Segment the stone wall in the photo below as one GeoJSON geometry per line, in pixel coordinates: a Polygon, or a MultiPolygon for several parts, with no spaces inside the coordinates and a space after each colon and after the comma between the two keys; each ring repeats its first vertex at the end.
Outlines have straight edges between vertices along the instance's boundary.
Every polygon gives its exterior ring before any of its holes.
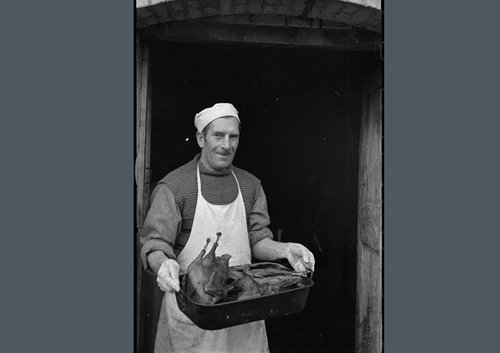
{"type": "Polygon", "coordinates": [[[192,20],[220,16],[249,15],[263,15],[305,19],[315,19],[358,27],[381,34],[382,21],[381,6],[381,0],[363,0],[341,1],[319,0],[136,0],[136,23],[138,29],[166,22],[192,20]]]}

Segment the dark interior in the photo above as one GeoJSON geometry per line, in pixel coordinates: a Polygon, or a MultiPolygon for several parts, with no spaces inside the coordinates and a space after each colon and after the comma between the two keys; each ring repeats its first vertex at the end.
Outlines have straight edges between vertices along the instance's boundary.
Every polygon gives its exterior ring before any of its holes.
{"type": "Polygon", "coordinates": [[[232,102],[238,110],[242,123],[240,145],[233,164],[252,173],[261,180],[267,197],[272,231],[284,241],[300,242],[314,252],[317,264],[313,279],[315,284],[310,291],[306,307],[302,313],[266,321],[271,352],[354,352],[356,281],[357,180],[359,125],[361,114],[361,96],[362,80],[381,63],[377,52],[350,52],[319,49],[227,44],[209,44],[158,42],[151,45],[152,83],[152,131],[151,152],[152,186],[168,172],[192,159],[199,150],[195,140],[194,115],[201,110],[218,102],[232,102]]]}

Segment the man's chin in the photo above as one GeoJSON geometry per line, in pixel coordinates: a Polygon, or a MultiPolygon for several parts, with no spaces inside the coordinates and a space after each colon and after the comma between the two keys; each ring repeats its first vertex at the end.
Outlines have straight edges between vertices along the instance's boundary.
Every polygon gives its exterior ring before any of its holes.
{"type": "Polygon", "coordinates": [[[222,171],[226,170],[230,167],[231,163],[231,161],[227,161],[228,160],[224,161],[219,161],[216,163],[215,164],[215,168],[220,171],[222,171]]]}

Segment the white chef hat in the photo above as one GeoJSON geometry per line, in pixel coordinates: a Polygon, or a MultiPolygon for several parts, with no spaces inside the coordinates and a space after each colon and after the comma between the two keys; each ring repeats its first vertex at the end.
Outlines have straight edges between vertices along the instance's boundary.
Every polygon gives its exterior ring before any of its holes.
{"type": "Polygon", "coordinates": [[[205,109],[195,115],[194,124],[198,131],[202,132],[204,128],[214,120],[221,117],[225,117],[229,116],[234,117],[240,121],[236,108],[230,103],[217,103],[213,106],[205,109]]]}

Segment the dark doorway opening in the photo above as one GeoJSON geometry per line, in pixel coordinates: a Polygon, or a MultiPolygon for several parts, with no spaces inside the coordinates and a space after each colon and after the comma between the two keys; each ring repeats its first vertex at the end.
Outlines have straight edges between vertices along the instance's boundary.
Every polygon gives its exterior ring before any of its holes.
{"type": "Polygon", "coordinates": [[[203,44],[172,42],[152,42],[151,47],[152,107],[151,158],[151,182],[152,186],[168,172],[192,159],[199,150],[195,140],[193,121],[195,113],[217,102],[232,102],[238,110],[242,121],[241,139],[234,164],[252,173],[261,180],[267,197],[272,229],[275,234],[281,233],[282,241],[300,242],[315,253],[317,264],[314,276],[315,286],[311,289],[305,310],[300,314],[266,321],[271,352],[354,352],[355,332],[357,198],[358,181],[357,176],[362,79],[381,64],[378,52],[355,52],[256,45],[203,44]]]}

